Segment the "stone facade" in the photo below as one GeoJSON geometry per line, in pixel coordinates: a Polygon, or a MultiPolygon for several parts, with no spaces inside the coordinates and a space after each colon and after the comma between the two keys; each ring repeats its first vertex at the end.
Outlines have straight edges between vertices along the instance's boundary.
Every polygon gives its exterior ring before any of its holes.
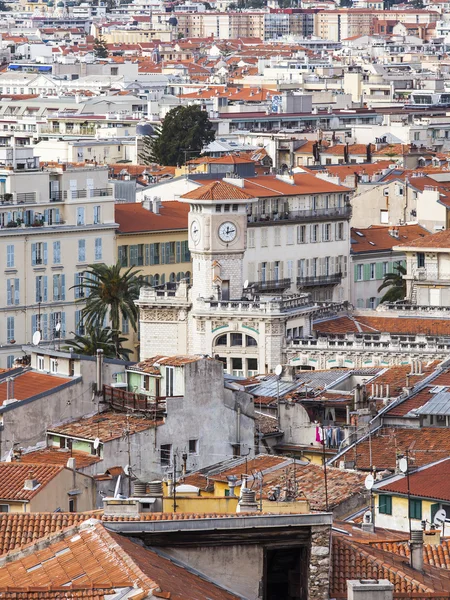
{"type": "Polygon", "coordinates": [[[311,550],[308,587],[309,591],[309,600],[327,600],[329,597],[329,587],[331,563],[330,559],[331,551],[331,527],[325,526],[313,526],[311,529],[311,550]]]}

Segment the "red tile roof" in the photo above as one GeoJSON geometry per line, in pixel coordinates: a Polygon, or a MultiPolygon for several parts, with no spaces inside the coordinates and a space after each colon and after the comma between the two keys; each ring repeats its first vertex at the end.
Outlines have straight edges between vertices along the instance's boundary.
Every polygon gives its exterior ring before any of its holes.
{"type": "MultiPolygon", "coordinates": [[[[446,386],[450,386],[450,372],[445,371],[438,374],[437,377],[433,378],[431,385],[426,387],[418,392],[412,394],[405,400],[389,409],[386,413],[391,417],[402,417],[406,415],[411,411],[419,408],[426,404],[431,399],[430,388],[437,385],[446,386]]],[[[415,383],[418,381],[413,379],[411,384],[415,383]]]]}
{"type": "Polygon", "coordinates": [[[414,462],[414,467],[420,467],[450,456],[450,436],[445,428],[428,427],[418,428],[382,427],[372,434],[371,440],[367,437],[350,447],[336,458],[338,462],[343,461],[354,462],[354,469],[367,470],[373,467],[379,470],[395,470],[397,455],[403,454],[408,450],[414,462]]]}
{"type": "Polygon", "coordinates": [[[219,200],[247,200],[254,197],[236,185],[221,181],[213,181],[213,182],[193,190],[182,196],[183,199],[204,200],[208,200],[212,201],[219,200]]]}
{"type": "Polygon", "coordinates": [[[55,477],[64,469],[60,466],[33,464],[24,464],[13,462],[0,462],[0,499],[8,500],[29,501],[35,496],[55,477]],[[25,480],[37,479],[37,486],[33,489],[24,489],[25,480]]]}
{"type": "MultiPolygon", "coordinates": [[[[436,464],[436,465],[424,468],[419,471],[409,475],[409,483],[411,495],[416,497],[433,499],[450,502],[450,458],[436,464]]],[[[406,475],[391,483],[389,483],[379,488],[382,491],[398,493],[408,495],[408,483],[406,475]]]]}
{"type": "Polygon", "coordinates": [[[100,461],[100,457],[91,455],[87,453],[74,450],[62,449],[48,447],[46,448],[22,454],[19,462],[23,464],[27,463],[38,464],[44,464],[66,466],[69,458],[75,458],[76,469],[87,467],[100,461]]]}
{"type": "Polygon", "coordinates": [[[48,429],[48,433],[70,437],[75,437],[94,441],[97,437],[102,442],[107,442],[121,437],[127,428],[131,435],[143,431],[153,428],[161,423],[143,417],[129,416],[125,414],[107,411],[87,418],[85,418],[48,429]]]}
{"type": "Polygon", "coordinates": [[[323,334],[340,334],[364,332],[367,333],[388,333],[400,335],[415,335],[419,334],[430,335],[450,335],[450,319],[425,318],[417,319],[410,317],[400,317],[396,314],[389,317],[369,317],[356,315],[353,319],[346,317],[342,317],[314,323],[314,330],[323,334]]]}
{"type": "Polygon", "coordinates": [[[416,224],[412,225],[401,225],[394,228],[390,226],[372,226],[365,229],[351,228],[351,254],[355,254],[365,252],[372,252],[392,250],[393,246],[397,246],[401,243],[427,236],[429,231],[419,225],[416,224]],[[391,234],[394,229],[397,235],[391,234]]]}
{"type": "Polygon", "coordinates": [[[115,205],[115,220],[119,224],[118,231],[121,233],[134,233],[152,231],[188,230],[188,219],[189,205],[180,202],[172,201],[164,203],[160,209],[160,214],[156,214],[151,211],[146,209],[139,203],[121,203],[115,205]]]}
{"type": "MultiPolygon", "coordinates": [[[[61,377],[42,373],[38,373],[30,370],[20,374],[14,378],[14,398],[17,400],[24,400],[55,389],[60,386],[71,381],[71,379],[61,377]]],[[[5,379],[0,384],[0,405],[2,405],[7,398],[7,384],[5,379]]]]}
{"type": "Polygon", "coordinates": [[[308,173],[304,172],[293,175],[291,182],[280,179],[273,175],[267,175],[251,178],[244,179],[244,190],[256,197],[264,197],[291,196],[326,193],[349,193],[349,188],[326,181],[308,173]]]}
{"type": "MultiPolygon", "coordinates": [[[[324,155],[344,156],[344,152],[347,144],[336,144],[325,149],[322,149],[321,153],[324,155]]],[[[365,156],[367,152],[367,148],[365,144],[348,144],[348,151],[349,155],[363,155],[365,156]]],[[[371,149],[375,151],[375,146],[371,143],[371,149]]]]}
{"type": "Polygon", "coordinates": [[[430,249],[434,248],[441,249],[450,249],[450,228],[433,234],[428,235],[424,237],[418,237],[410,241],[398,244],[397,245],[400,249],[408,247],[409,248],[425,248],[430,249]]]}
{"type": "Polygon", "coordinates": [[[439,361],[435,361],[427,365],[422,363],[421,367],[422,375],[411,375],[411,365],[398,365],[390,367],[383,373],[376,377],[369,385],[369,390],[372,383],[375,384],[389,385],[389,396],[392,398],[398,397],[403,391],[403,387],[417,385],[417,383],[429,375],[435,370],[439,363],[439,361]]]}

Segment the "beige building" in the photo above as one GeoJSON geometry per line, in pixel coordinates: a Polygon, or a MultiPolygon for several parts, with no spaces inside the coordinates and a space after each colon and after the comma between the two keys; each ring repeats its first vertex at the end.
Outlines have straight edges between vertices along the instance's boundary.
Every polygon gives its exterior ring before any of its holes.
{"type": "Polygon", "coordinates": [[[87,166],[75,168],[57,165],[43,169],[39,167],[39,159],[33,156],[31,148],[6,148],[0,152],[0,267],[5,275],[0,290],[0,311],[3,315],[0,320],[0,368],[12,366],[15,357],[22,355],[21,346],[32,341],[34,332],[39,331],[43,341],[56,341],[68,337],[73,331],[80,331],[81,317],[80,292],[71,288],[82,281],[84,272],[90,264],[112,262],[114,255],[114,240],[115,232],[113,188],[108,186],[108,167],[87,166]]]}
{"type": "MultiPolygon", "coordinates": [[[[158,197],[153,200],[145,199],[143,203],[120,203],[115,206],[115,220],[119,223],[116,236],[116,254],[124,269],[135,267],[151,286],[162,286],[166,284],[175,284],[183,279],[190,283],[192,271],[190,251],[188,245],[188,216],[189,206],[184,203],[173,201],[161,204],[158,197]]],[[[138,333],[134,332],[127,322],[122,322],[122,333],[129,338],[127,346],[134,350],[139,346],[138,333]]]]}
{"type": "Polygon", "coordinates": [[[44,464],[31,464],[12,462],[0,462],[0,512],[28,513],[37,512],[53,512],[59,510],[65,512],[83,512],[95,509],[95,483],[92,478],[68,467],[44,464]]]}

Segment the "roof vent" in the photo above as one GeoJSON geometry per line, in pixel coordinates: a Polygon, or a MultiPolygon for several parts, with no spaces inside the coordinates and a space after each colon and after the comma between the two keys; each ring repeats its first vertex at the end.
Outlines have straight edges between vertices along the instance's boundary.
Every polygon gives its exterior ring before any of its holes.
{"type": "Polygon", "coordinates": [[[33,471],[30,471],[28,477],[29,478],[25,480],[24,485],[24,490],[33,490],[37,488],[40,484],[38,480],[34,478],[34,474],[33,471]]]}

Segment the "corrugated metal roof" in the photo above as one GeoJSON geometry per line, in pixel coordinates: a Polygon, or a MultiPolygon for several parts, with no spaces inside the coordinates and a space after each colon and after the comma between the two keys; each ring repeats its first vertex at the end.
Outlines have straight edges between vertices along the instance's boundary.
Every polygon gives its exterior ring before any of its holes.
{"type": "Polygon", "coordinates": [[[263,380],[260,384],[252,388],[251,389],[251,393],[256,396],[264,396],[277,397],[277,393],[281,397],[288,393],[297,389],[303,386],[303,382],[293,381],[287,381],[279,380],[279,384],[277,384],[277,376],[270,376],[263,380]]]}
{"type": "Polygon", "coordinates": [[[446,391],[442,391],[432,395],[430,400],[416,411],[417,414],[428,415],[450,415],[450,392],[446,391]]]}

